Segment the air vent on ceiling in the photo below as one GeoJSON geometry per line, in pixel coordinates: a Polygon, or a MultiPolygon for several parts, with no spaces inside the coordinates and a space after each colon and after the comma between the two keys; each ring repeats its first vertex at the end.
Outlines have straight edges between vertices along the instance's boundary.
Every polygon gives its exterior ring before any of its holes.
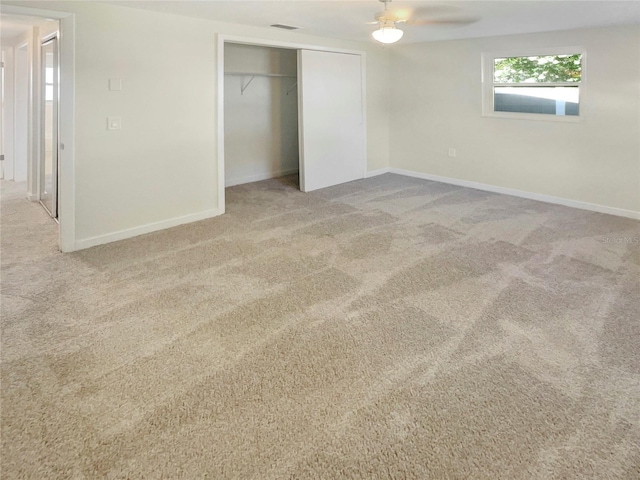
{"type": "Polygon", "coordinates": [[[300,27],[293,26],[289,25],[281,24],[272,24],[271,27],[287,30],[296,30],[300,28],[300,27]]]}

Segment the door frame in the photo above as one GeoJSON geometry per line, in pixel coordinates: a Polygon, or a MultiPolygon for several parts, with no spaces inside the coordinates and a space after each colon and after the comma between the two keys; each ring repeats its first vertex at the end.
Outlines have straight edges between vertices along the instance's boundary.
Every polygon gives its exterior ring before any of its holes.
{"type": "Polygon", "coordinates": [[[219,214],[225,213],[225,177],[224,132],[224,47],[225,43],[230,43],[297,50],[315,50],[336,53],[352,54],[361,56],[362,108],[364,134],[364,152],[362,170],[363,179],[367,175],[367,159],[366,84],[366,51],[337,48],[293,42],[289,42],[223,34],[217,34],[217,110],[216,114],[217,132],[217,165],[218,187],[218,208],[219,214]]]}
{"type": "MultiPolygon", "coordinates": [[[[9,5],[2,5],[2,13],[21,15],[59,20],[58,52],[59,58],[59,110],[58,139],[59,143],[58,202],[58,213],[59,229],[58,242],[61,252],[75,251],[75,106],[75,14],[68,12],[9,5]]],[[[41,130],[38,111],[40,102],[39,84],[39,73],[34,71],[32,77],[32,87],[29,92],[29,125],[28,170],[30,179],[39,174],[37,167],[39,160],[41,130]]],[[[30,58],[30,65],[39,65],[39,57],[40,45],[35,42],[31,48],[32,55],[37,55],[30,58]]]]}

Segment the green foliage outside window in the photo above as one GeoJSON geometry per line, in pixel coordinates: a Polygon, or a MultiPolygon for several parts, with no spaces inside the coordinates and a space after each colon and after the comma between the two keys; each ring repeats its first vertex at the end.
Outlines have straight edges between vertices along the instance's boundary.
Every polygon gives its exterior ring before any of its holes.
{"type": "Polygon", "coordinates": [[[498,58],[494,60],[494,81],[497,83],[540,83],[563,82],[581,82],[581,54],[575,54],[573,55],[559,55],[520,57],[498,58]]]}

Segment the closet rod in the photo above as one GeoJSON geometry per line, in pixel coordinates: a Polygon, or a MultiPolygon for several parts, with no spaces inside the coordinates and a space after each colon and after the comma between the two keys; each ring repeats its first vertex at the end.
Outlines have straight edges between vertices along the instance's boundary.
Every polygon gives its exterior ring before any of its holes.
{"type": "Polygon", "coordinates": [[[277,77],[296,78],[296,75],[281,74],[275,73],[270,73],[248,72],[225,72],[225,75],[240,76],[256,76],[273,77],[277,77]]]}
{"type": "MultiPolygon", "coordinates": [[[[255,78],[257,76],[269,77],[288,78],[298,78],[294,75],[276,74],[249,73],[233,72],[226,72],[225,75],[244,76],[251,76],[250,80],[245,84],[241,84],[241,96],[255,78]]],[[[297,80],[292,86],[287,89],[286,96],[297,86],[297,80]]]]}

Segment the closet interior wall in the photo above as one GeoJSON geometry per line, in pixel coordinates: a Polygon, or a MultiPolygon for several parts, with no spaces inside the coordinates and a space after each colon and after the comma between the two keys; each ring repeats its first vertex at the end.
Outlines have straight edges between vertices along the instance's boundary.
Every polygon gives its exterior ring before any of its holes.
{"type": "Polygon", "coordinates": [[[224,85],[225,175],[226,187],[296,173],[299,169],[297,78],[297,50],[227,43],[224,47],[225,81],[224,85]]]}

